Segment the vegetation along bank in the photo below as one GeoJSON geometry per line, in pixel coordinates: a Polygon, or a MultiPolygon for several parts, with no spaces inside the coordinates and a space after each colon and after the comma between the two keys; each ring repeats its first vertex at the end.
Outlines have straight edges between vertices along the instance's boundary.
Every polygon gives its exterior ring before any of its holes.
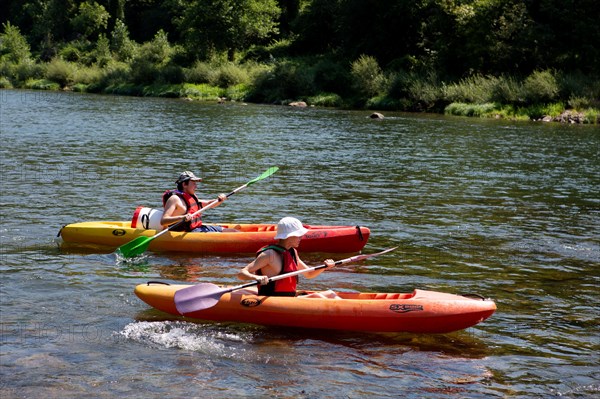
{"type": "Polygon", "coordinates": [[[197,100],[241,101],[278,104],[305,103],[309,105],[363,109],[445,113],[453,115],[600,124],[600,15],[594,0],[580,0],[565,7],[563,0],[441,0],[368,2],[352,0],[166,0],[108,0],[90,1],[68,0],[6,0],[0,6],[0,88],[21,88],[148,96],[176,97],[197,100]]]}

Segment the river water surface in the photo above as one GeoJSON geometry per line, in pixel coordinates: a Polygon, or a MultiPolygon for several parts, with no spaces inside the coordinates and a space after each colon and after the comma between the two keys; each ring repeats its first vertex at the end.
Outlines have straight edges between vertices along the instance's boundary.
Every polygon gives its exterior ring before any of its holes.
{"type": "MultiPolygon", "coordinates": [[[[599,397],[600,215],[600,128],[387,113],[384,120],[369,120],[367,112],[230,104],[221,105],[170,100],[63,93],[0,90],[1,183],[0,268],[0,398],[143,397],[256,398],[356,398],[599,397]],[[232,190],[276,164],[282,170],[230,198],[225,204],[205,214],[205,221],[275,222],[284,216],[294,216],[309,224],[367,225],[372,231],[365,254],[398,245],[396,252],[327,271],[314,280],[301,279],[300,288],[376,292],[409,292],[416,288],[455,293],[478,293],[495,300],[499,309],[491,318],[465,331],[442,335],[378,334],[281,329],[238,324],[190,323],[151,309],[133,295],[134,286],[152,279],[168,282],[199,281],[237,285],[236,272],[252,259],[247,255],[226,256],[150,253],[130,264],[118,261],[110,248],[64,246],[56,235],[63,224],[95,220],[129,220],[137,205],[159,207],[162,191],[172,188],[179,171],[191,170],[205,178],[199,189],[204,199],[232,190]]],[[[317,264],[331,254],[304,254],[306,263],[317,264]]]]}

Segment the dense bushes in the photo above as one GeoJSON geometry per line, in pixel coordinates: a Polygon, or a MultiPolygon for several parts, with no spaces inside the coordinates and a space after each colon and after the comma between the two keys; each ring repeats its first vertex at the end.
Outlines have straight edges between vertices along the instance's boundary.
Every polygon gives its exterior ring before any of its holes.
{"type": "Polygon", "coordinates": [[[254,47],[237,62],[232,62],[221,56],[185,65],[186,54],[181,46],[171,44],[165,32],[159,31],[150,42],[139,44],[130,39],[126,26],[118,19],[109,38],[100,33],[94,43],[82,37],[57,47],[57,55],[47,62],[35,61],[27,42],[18,29],[8,23],[3,25],[4,31],[0,36],[0,88],[21,87],[40,89],[61,89],[118,94],[181,97],[203,100],[225,97],[236,100],[283,104],[300,99],[312,105],[390,110],[444,112],[455,115],[523,119],[537,119],[548,116],[557,117],[565,108],[581,111],[587,121],[597,121],[600,107],[600,79],[578,72],[568,73],[552,70],[536,70],[526,76],[472,74],[456,81],[441,78],[436,71],[399,60],[383,69],[374,57],[362,54],[352,61],[334,56],[288,57],[275,58],[271,54],[284,54],[282,41],[269,46],[254,47]]]}

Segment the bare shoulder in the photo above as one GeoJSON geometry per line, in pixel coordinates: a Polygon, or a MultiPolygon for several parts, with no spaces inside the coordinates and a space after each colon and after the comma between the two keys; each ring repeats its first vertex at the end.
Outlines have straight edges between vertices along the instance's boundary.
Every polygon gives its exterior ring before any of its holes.
{"type": "Polygon", "coordinates": [[[262,268],[263,267],[268,265],[272,265],[276,264],[276,251],[272,249],[268,249],[260,253],[256,259],[256,263],[260,264],[262,268]]]}
{"type": "Polygon", "coordinates": [[[171,195],[168,199],[165,205],[165,207],[168,207],[172,205],[183,205],[183,201],[182,200],[179,196],[175,195],[171,195]]]}

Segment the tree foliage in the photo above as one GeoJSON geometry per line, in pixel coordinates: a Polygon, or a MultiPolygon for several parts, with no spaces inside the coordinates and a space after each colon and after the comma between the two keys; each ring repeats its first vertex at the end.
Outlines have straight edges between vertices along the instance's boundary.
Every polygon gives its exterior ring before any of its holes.
{"type": "Polygon", "coordinates": [[[94,2],[85,1],[79,5],[78,10],[75,16],[71,19],[71,23],[76,32],[87,38],[96,39],[99,33],[106,29],[110,15],[103,6],[94,1],[94,2]]]}
{"type": "Polygon", "coordinates": [[[279,15],[280,11],[275,0],[195,0],[187,5],[179,22],[179,29],[185,40],[186,47],[191,51],[198,50],[197,59],[209,58],[215,52],[227,52],[229,61],[233,61],[236,51],[247,49],[252,43],[257,43],[278,32],[276,19],[279,15]]]}
{"type": "Polygon", "coordinates": [[[2,25],[4,33],[0,34],[0,60],[6,60],[17,64],[28,61],[31,56],[30,47],[25,38],[21,33],[19,28],[10,24],[10,22],[7,22],[2,25]]]}
{"type": "Polygon", "coordinates": [[[95,90],[127,86],[120,92],[142,94],[144,85],[192,83],[216,85],[225,90],[234,85],[247,86],[251,97],[262,101],[281,102],[295,97],[332,99],[376,107],[411,110],[440,110],[451,102],[502,103],[517,107],[546,102],[560,101],[573,106],[600,105],[600,12],[595,0],[321,0],[2,0],[0,4],[0,81],[14,85],[36,79],[49,78],[62,86],[76,86],[78,82],[95,82],[95,90]]]}

